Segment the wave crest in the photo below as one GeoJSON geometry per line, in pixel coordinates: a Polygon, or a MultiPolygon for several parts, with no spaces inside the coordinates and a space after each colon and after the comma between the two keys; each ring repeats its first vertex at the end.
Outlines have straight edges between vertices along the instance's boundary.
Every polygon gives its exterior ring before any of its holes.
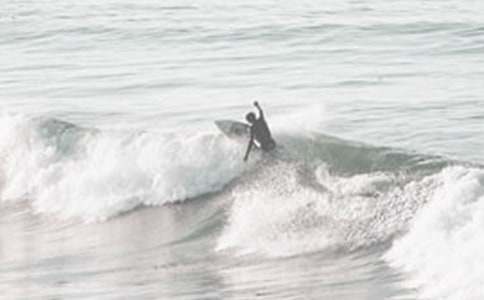
{"type": "Polygon", "coordinates": [[[104,131],[81,128],[69,123],[53,119],[31,119],[18,115],[6,115],[0,118],[0,153],[2,158],[0,168],[2,179],[1,199],[13,201],[28,199],[38,212],[53,213],[62,218],[78,217],[85,221],[103,220],[141,205],[159,205],[183,200],[218,190],[242,173],[246,167],[241,159],[243,153],[241,147],[218,135],[208,132],[160,133],[146,132],[104,131]]]}

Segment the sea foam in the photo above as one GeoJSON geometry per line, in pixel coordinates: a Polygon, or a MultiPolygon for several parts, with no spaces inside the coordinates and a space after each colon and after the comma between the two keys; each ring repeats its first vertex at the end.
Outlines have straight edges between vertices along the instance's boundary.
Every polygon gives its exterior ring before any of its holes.
{"type": "Polygon", "coordinates": [[[197,131],[169,133],[118,131],[104,131],[81,128],[69,123],[53,119],[32,119],[24,116],[7,114],[0,117],[0,173],[2,181],[1,196],[2,201],[14,201],[25,200],[30,201],[37,212],[52,213],[61,218],[78,217],[85,221],[104,220],[140,205],[157,205],[184,200],[220,190],[225,185],[242,173],[247,166],[241,159],[243,147],[225,138],[215,130],[202,132],[197,131]]]}
{"type": "Polygon", "coordinates": [[[484,170],[459,166],[447,168],[432,178],[438,183],[432,198],[427,205],[418,212],[412,223],[408,232],[401,238],[395,241],[392,248],[383,257],[394,267],[403,269],[408,273],[407,286],[418,288],[420,292],[421,299],[475,300],[484,298],[484,264],[484,170]]]}
{"type": "Polygon", "coordinates": [[[256,181],[245,186],[238,186],[233,192],[234,202],[228,213],[228,219],[216,247],[217,251],[231,250],[240,255],[255,254],[273,257],[299,255],[309,252],[324,251],[344,253],[380,245],[390,240],[398,233],[405,229],[417,210],[423,206],[434,190],[434,182],[425,178],[408,179],[397,174],[378,172],[343,176],[331,173],[326,164],[321,165],[308,177],[306,172],[301,170],[304,166],[288,162],[280,162],[262,171],[256,181]]]}

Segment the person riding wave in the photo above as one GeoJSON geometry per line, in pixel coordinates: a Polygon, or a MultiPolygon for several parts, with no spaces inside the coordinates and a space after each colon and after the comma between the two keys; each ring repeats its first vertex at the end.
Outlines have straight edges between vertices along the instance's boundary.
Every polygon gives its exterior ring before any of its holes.
{"type": "Polygon", "coordinates": [[[263,151],[269,151],[273,150],[276,146],[275,142],[271,135],[270,131],[261,108],[256,100],[253,105],[258,109],[259,115],[257,119],[255,113],[250,112],[246,115],[246,119],[250,125],[250,139],[245,156],[244,157],[244,161],[247,161],[251,150],[253,146],[256,142],[263,151]]]}

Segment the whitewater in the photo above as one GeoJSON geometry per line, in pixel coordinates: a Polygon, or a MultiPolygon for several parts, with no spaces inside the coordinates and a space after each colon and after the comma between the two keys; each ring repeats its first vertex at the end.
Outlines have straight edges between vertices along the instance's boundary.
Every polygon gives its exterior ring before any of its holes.
{"type": "Polygon", "coordinates": [[[413,1],[348,0],[338,1],[203,1],[27,1],[7,1],[0,11],[0,299],[362,299],[479,300],[484,298],[484,87],[484,4],[473,0],[413,1]],[[223,135],[213,123],[221,118],[242,121],[256,99],[261,104],[278,147],[272,156],[256,151],[245,164],[243,158],[247,146],[223,135]]]}

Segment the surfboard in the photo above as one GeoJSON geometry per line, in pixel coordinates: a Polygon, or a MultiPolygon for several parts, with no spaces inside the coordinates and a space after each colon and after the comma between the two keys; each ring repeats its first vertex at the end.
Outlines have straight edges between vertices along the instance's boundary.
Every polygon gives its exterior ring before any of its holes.
{"type": "Polygon", "coordinates": [[[216,119],[215,124],[223,134],[232,139],[243,140],[247,140],[247,142],[250,138],[250,127],[248,124],[236,121],[230,120],[217,120],[216,119]]]}

